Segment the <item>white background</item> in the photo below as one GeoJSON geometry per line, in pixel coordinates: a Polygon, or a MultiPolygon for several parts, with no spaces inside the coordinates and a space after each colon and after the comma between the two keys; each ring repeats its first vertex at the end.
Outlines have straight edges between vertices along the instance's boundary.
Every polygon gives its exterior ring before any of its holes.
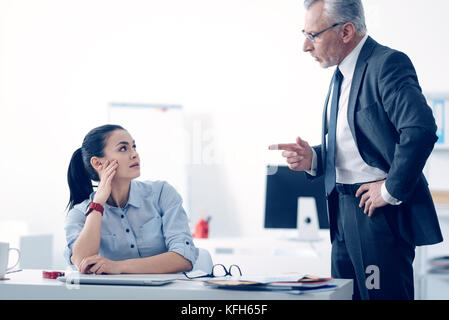
{"type": "MultiPolygon", "coordinates": [[[[0,0],[0,130],[1,142],[0,165],[0,239],[16,243],[18,235],[48,233],[55,235],[55,264],[60,261],[65,240],[63,227],[68,194],[66,175],[69,159],[89,130],[106,122],[108,103],[115,102],[155,103],[182,105],[192,145],[201,147],[191,151],[186,167],[190,190],[185,203],[193,225],[201,215],[211,215],[211,236],[250,236],[263,234],[265,167],[268,162],[283,163],[278,152],[268,152],[267,145],[280,142],[293,142],[298,134],[312,145],[320,142],[322,108],[333,70],[322,70],[309,55],[302,52],[303,3],[299,0],[75,0],[0,0]]],[[[449,69],[448,0],[364,0],[369,35],[379,42],[407,53],[414,63],[424,92],[449,92],[447,73],[449,69]]],[[[449,188],[448,151],[440,151],[427,170],[431,186],[440,189],[449,188]]],[[[150,173],[141,179],[153,179],[150,173]]],[[[164,140],[164,136],[148,138],[164,140]]]]}

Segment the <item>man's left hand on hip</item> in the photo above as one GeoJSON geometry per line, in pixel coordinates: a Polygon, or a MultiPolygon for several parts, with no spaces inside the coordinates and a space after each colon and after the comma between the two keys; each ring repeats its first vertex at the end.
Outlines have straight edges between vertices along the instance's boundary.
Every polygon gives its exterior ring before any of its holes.
{"type": "Polygon", "coordinates": [[[387,205],[388,204],[383,198],[381,192],[381,188],[384,181],[377,181],[377,182],[365,184],[360,187],[357,191],[355,196],[358,197],[362,195],[361,200],[359,206],[361,208],[365,206],[364,210],[364,214],[368,214],[369,217],[371,217],[376,209],[387,205]]]}

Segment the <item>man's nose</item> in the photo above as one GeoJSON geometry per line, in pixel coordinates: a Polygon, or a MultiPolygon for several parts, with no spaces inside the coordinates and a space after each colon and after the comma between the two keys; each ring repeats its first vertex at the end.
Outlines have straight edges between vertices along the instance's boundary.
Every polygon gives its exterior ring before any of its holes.
{"type": "Polygon", "coordinates": [[[303,51],[305,52],[309,52],[313,50],[313,43],[307,38],[305,38],[303,45],[303,51]]]}

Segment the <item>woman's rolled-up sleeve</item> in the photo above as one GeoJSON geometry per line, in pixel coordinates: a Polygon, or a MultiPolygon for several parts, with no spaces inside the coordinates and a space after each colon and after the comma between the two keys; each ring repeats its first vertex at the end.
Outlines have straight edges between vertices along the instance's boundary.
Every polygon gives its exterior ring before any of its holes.
{"type": "Polygon", "coordinates": [[[166,246],[168,251],[176,252],[191,262],[192,266],[194,265],[198,256],[198,250],[194,245],[192,236],[189,228],[187,215],[182,205],[182,198],[172,186],[165,182],[164,181],[159,199],[159,205],[161,209],[162,225],[166,246]]]}

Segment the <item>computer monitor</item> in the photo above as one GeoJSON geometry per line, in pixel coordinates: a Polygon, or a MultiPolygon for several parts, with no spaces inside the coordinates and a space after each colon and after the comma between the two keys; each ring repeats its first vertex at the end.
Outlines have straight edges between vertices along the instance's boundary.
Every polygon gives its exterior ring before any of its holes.
{"type": "Polygon", "coordinates": [[[303,221],[298,222],[298,204],[302,198],[307,199],[315,198],[316,212],[318,219],[320,229],[329,229],[329,222],[328,218],[324,184],[324,177],[320,177],[312,181],[307,178],[305,173],[291,170],[286,166],[277,166],[277,170],[273,170],[273,166],[267,166],[266,187],[265,220],[264,227],[268,229],[292,229],[301,228],[303,221]]]}

